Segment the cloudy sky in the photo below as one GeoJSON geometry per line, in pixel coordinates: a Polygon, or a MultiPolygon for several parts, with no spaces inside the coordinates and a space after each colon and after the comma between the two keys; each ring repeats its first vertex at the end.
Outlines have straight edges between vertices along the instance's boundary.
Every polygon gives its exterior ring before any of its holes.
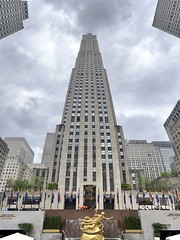
{"type": "Polygon", "coordinates": [[[0,91],[0,134],[1,138],[18,136],[25,137],[35,153],[35,162],[40,162],[46,133],[55,131],[56,124],[60,124],[67,89],[71,73],[79,48],[82,35],[91,32],[97,36],[105,67],[107,71],[113,99],[118,124],[123,126],[125,139],[168,140],[163,125],[179,98],[180,88],[179,70],[180,48],[180,39],[152,27],[152,23],[156,6],[157,0],[148,0],[144,1],[134,0],[38,0],[29,0],[29,19],[24,22],[24,29],[12,35],[0,40],[0,80],[1,84],[0,91]]]}

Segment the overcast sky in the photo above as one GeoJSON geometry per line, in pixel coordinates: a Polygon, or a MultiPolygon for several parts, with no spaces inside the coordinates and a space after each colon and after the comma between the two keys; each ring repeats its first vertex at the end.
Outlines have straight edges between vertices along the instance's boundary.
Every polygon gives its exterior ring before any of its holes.
{"type": "Polygon", "coordinates": [[[167,141],[168,138],[163,126],[164,123],[179,99],[180,87],[180,70],[179,66],[180,54],[180,39],[152,27],[157,0],[75,0],[28,0],[29,19],[24,22],[24,29],[12,35],[0,40],[0,79],[1,83],[0,92],[0,134],[1,138],[18,136],[25,137],[35,153],[35,162],[40,162],[45,138],[47,132],[54,132],[56,125],[60,123],[71,71],[74,66],[82,35],[91,32],[97,36],[105,67],[107,71],[113,99],[118,125],[122,125],[126,139],[145,139],[149,142],[155,140],[167,141]]]}

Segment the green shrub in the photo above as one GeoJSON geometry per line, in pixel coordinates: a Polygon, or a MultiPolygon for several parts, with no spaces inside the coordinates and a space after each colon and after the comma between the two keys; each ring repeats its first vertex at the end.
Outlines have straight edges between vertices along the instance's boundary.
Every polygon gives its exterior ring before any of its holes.
{"type": "Polygon", "coordinates": [[[21,230],[27,234],[27,233],[31,232],[33,228],[33,224],[29,223],[22,223],[18,224],[18,225],[20,229],[21,230]]]}
{"type": "Polygon", "coordinates": [[[46,229],[60,229],[61,221],[60,217],[58,216],[46,216],[44,221],[44,225],[43,228],[46,229]]]}
{"type": "Polygon", "coordinates": [[[157,223],[153,223],[152,225],[154,229],[154,237],[160,237],[160,231],[164,229],[167,229],[167,226],[165,224],[157,223]]]}
{"type": "Polygon", "coordinates": [[[124,220],[124,228],[127,229],[141,229],[141,224],[140,219],[139,217],[131,216],[126,216],[124,220]]]}

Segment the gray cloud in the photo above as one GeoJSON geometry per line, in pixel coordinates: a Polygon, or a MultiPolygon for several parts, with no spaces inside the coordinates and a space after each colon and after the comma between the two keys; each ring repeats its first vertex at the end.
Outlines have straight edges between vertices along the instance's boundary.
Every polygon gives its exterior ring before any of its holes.
{"type": "Polygon", "coordinates": [[[46,133],[55,130],[56,124],[60,123],[71,71],[77,55],[82,35],[91,32],[97,35],[105,67],[107,70],[118,123],[123,126],[125,137],[129,139],[167,140],[167,136],[164,129],[163,124],[178,100],[180,83],[178,62],[180,55],[179,39],[153,28],[152,24],[156,3],[149,0],[145,1],[132,0],[122,1],[116,0],[112,1],[104,0],[94,1],[68,0],[40,0],[36,1],[28,0],[30,19],[24,21],[24,29],[0,41],[0,69],[1,73],[0,106],[1,118],[0,131],[2,137],[15,136],[24,136],[36,153],[35,161],[40,161],[46,133]]]}

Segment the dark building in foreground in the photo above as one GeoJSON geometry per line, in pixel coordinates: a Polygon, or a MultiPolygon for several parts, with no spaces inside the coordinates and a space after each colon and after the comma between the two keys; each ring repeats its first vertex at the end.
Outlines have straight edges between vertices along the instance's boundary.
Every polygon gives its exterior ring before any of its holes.
{"type": "Polygon", "coordinates": [[[28,10],[27,1],[15,0],[0,0],[0,39],[4,38],[5,37],[22,29],[23,29],[23,20],[27,19],[28,17],[28,10]]]}
{"type": "Polygon", "coordinates": [[[165,129],[172,144],[174,150],[175,156],[174,158],[177,171],[179,176],[180,176],[180,99],[175,106],[171,113],[164,124],[165,129]]]}
{"type": "Polygon", "coordinates": [[[161,30],[173,35],[177,37],[180,37],[180,0],[158,0],[158,1],[154,18],[153,22],[153,26],[161,30]]]}
{"type": "Polygon", "coordinates": [[[111,208],[117,209],[122,207],[121,189],[121,182],[129,182],[129,178],[128,167],[126,162],[124,138],[123,134],[122,127],[117,125],[111,94],[106,71],[104,67],[96,36],[89,33],[83,36],[75,65],[72,71],[66,98],[61,124],[57,125],[54,137],[54,141],[52,140],[45,144],[48,146],[48,151],[43,150],[43,154],[47,152],[47,158],[49,158],[50,148],[49,144],[54,142],[53,149],[53,153],[49,175],[49,182],[54,182],[58,183],[60,191],[63,195],[63,200],[60,205],[60,208],[68,208],[69,202],[72,208],[72,200],[76,199],[76,203],[74,203],[74,208],[78,208],[81,205],[86,204],[87,208],[96,207],[103,209],[107,198],[111,204],[111,208]],[[115,198],[118,194],[119,198],[115,198]]]}

